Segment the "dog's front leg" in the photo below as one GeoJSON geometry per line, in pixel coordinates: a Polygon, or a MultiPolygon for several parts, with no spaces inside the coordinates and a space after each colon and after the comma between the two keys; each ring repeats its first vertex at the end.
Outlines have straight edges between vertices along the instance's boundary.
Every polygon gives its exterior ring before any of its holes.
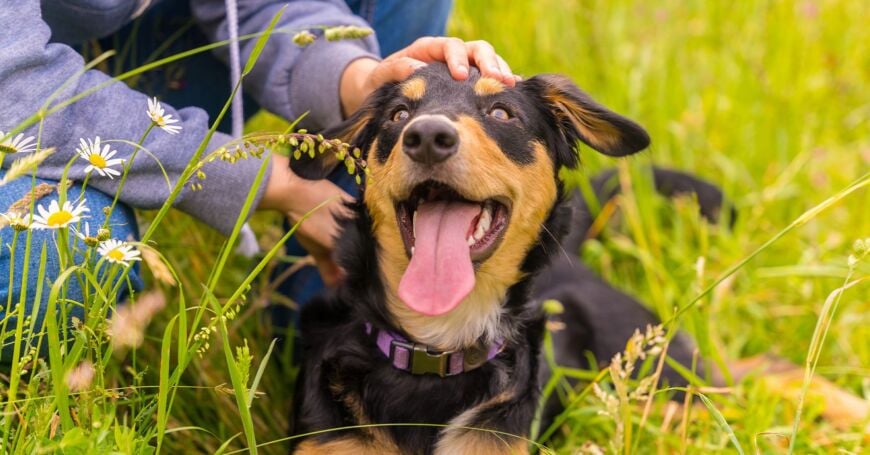
{"type": "Polygon", "coordinates": [[[535,387],[533,383],[527,383],[529,389],[525,390],[519,388],[502,392],[478,405],[467,410],[450,421],[448,426],[441,431],[434,454],[439,455],[466,455],[489,454],[515,455],[528,453],[526,432],[533,417],[538,395],[534,391],[535,387]]]}
{"type": "Polygon", "coordinates": [[[293,451],[294,455],[399,455],[400,453],[394,446],[386,444],[377,445],[367,440],[354,436],[346,436],[322,442],[315,438],[311,438],[304,441],[293,451]]]}
{"type": "Polygon", "coordinates": [[[491,454],[516,455],[528,453],[526,438],[495,433],[483,429],[447,428],[442,434],[435,451],[435,455],[468,455],[491,454]]]}

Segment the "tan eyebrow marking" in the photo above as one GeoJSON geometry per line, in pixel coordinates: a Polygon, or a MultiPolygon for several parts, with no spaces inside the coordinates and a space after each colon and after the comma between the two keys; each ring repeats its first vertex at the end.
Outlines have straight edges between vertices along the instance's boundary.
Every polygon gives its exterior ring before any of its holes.
{"type": "Polygon", "coordinates": [[[401,86],[401,94],[412,101],[416,101],[422,99],[425,94],[426,88],[426,81],[420,77],[416,77],[404,82],[401,86]]]}
{"type": "Polygon", "coordinates": [[[474,84],[474,89],[475,93],[479,96],[485,96],[497,94],[503,91],[505,87],[502,83],[494,79],[487,77],[482,77],[474,84]]]}

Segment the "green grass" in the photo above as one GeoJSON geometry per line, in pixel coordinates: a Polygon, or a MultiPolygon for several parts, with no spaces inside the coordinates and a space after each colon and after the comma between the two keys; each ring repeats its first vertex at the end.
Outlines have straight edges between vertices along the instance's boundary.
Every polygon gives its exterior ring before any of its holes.
{"type": "MultiPolygon", "coordinates": [[[[599,239],[586,243],[583,259],[611,283],[646,303],[665,321],[801,216],[870,172],[870,3],[857,1],[679,1],[645,2],[621,0],[575,2],[557,0],[457,1],[450,28],[457,37],[489,40],[519,74],[564,73],[602,103],[635,119],[649,130],[654,146],[641,155],[619,162],[582,149],[585,176],[616,165],[632,187],[619,201],[618,215],[599,239]],[[704,224],[697,217],[693,200],[670,202],[652,195],[645,170],[652,163],[690,171],[721,185],[739,212],[733,231],[704,224]]],[[[255,439],[263,453],[284,453],[295,372],[288,349],[268,353],[272,337],[262,307],[273,295],[265,272],[252,279],[250,291],[240,288],[255,264],[227,254],[223,238],[182,215],[169,211],[150,237],[177,275],[180,287],[161,285],[169,298],[165,311],[148,327],[144,344],[134,352],[110,355],[95,340],[84,337],[83,350],[101,368],[91,389],[56,400],[54,394],[65,387],[56,367],[62,359],[47,360],[19,383],[15,401],[4,394],[2,432],[19,449],[86,453],[111,450],[146,453],[161,433],[163,453],[238,451],[255,439]],[[207,315],[234,295],[240,300],[238,316],[222,324],[207,315]],[[181,343],[207,324],[216,324],[207,350],[199,357],[196,344],[181,343]],[[181,360],[190,361],[179,375],[172,375],[181,360]],[[256,374],[265,358],[263,375],[256,374]]],[[[675,325],[695,337],[702,357],[722,363],[769,352],[803,367],[810,360],[816,372],[850,393],[870,400],[870,294],[866,280],[827,300],[848,281],[868,279],[870,264],[866,257],[850,269],[848,262],[855,240],[870,237],[870,195],[865,186],[831,203],[791,228],[684,312],[675,325]]],[[[809,392],[793,438],[801,383],[776,382],[762,376],[752,376],[722,393],[706,390],[698,405],[673,411],[660,393],[645,413],[643,403],[620,401],[616,416],[600,415],[605,407],[590,388],[573,390],[556,381],[552,388],[572,404],[544,443],[559,453],[572,453],[591,441],[608,451],[617,444],[634,453],[734,453],[738,444],[745,453],[783,453],[792,443],[794,453],[863,453],[870,443],[864,422],[841,428],[822,415],[823,399],[809,392]]],[[[283,236],[275,218],[258,214],[253,222],[267,251],[283,236]]],[[[253,130],[281,130],[286,124],[263,115],[248,125],[253,130]]],[[[605,392],[615,388],[606,373],[565,371],[561,373],[599,379],[605,392]]],[[[264,262],[266,272],[287,257],[264,262]]],[[[4,393],[10,389],[9,378],[3,376],[4,393]]]]}

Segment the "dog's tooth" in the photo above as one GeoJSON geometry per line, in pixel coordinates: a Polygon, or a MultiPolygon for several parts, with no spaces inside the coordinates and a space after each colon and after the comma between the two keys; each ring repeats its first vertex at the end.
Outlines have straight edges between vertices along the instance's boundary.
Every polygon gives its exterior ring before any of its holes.
{"type": "Polygon", "coordinates": [[[474,235],[475,239],[480,240],[483,236],[485,234],[486,230],[483,225],[479,223],[476,228],[473,235],[474,235]]]}
{"type": "Polygon", "coordinates": [[[413,213],[412,218],[412,230],[414,238],[416,238],[416,227],[417,211],[416,209],[413,213]]]}
{"type": "Polygon", "coordinates": [[[415,252],[415,248],[413,245],[410,249],[412,257],[413,256],[415,252]]]}
{"type": "Polygon", "coordinates": [[[492,220],[492,214],[491,209],[484,209],[481,213],[477,225],[477,229],[484,233],[490,229],[492,220]]]}
{"type": "Polygon", "coordinates": [[[470,235],[467,240],[468,246],[473,246],[476,242],[473,235],[470,235]]]}
{"type": "Polygon", "coordinates": [[[480,223],[479,222],[473,235],[473,236],[475,240],[480,240],[484,235],[486,231],[480,223]]]}

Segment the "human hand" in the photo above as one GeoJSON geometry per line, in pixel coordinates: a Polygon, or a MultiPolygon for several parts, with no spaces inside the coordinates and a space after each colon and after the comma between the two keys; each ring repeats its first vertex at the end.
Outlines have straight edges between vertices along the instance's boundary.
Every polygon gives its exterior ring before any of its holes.
{"type": "Polygon", "coordinates": [[[325,202],[326,204],[311,213],[305,220],[300,223],[294,236],[313,258],[324,282],[328,286],[335,286],[343,275],[333,258],[334,242],[338,232],[335,215],[346,215],[347,208],[342,203],[352,200],[350,196],[329,180],[306,180],[294,174],[290,168],[288,158],[273,153],[272,158],[272,172],[258,208],[266,210],[277,210],[284,214],[292,224],[299,222],[306,214],[325,202]]]}
{"type": "Polygon", "coordinates": [[[465,42],[457,38],[439,37],[425,37],[417,40],[409,46],[394,53],[381,61],[366,58],[358,59],[349,64],[342,75],[340,85],[340,95],[343,113],[348,116],[357,110],[365,98],[384,83],[405,80],[415,71],[430,62],[443,62],[447,64],[452,76],[457,80],[466,80],[469,75],[469,67],[473,65],[480,69],[482,75],[498,80],[512,88],[518,79],[503,58],[499,56],[488,42],[482,40],[465,42]]]}

